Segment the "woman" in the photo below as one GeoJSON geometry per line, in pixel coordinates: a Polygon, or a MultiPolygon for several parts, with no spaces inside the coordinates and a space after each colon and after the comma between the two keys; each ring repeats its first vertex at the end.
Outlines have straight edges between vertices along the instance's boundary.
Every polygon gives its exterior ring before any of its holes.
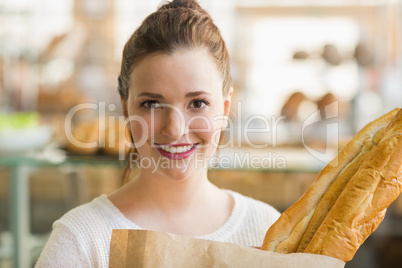
{"type": "Polygon", "coordinates": [[[267,228],[279,217],[279,213],[269,205],[231,191],[219,189],[208,181],[206,161],[215,153],[222,129],[226,128],[232,93],[228,53],[219,31],[208,14],[194,1],[173,1],[162,6],[147,18],[131,37],[124,48],[121,71],[119,78],[119,88],[124,115],[127,119],[130,132],[141,163],[135,177],[109,196],[103,195],[86,204],[71,211],[54,223],[51,236],[38,262],[38,266],[108,267],[109,246],[113,229],[148,229],[249,246],[261,246],[267,228]]]}

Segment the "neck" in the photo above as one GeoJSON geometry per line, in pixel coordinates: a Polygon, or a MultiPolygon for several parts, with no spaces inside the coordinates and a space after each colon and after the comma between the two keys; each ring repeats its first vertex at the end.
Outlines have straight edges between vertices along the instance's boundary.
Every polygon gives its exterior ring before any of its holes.
{"type": "Polygon", "coordinates": [[[207,176],[207,170],[202,171],[192,172],[192,177],[179,176],[167,175],[155,173],[147,174],[145,170],[138,173],[137,177],[120,189],[113,193],[109,197],[112,201],[122,212],[125,216],[138,225],[146,229],[158,230],[162,231],[194,236],[209,233],[217,229],[224,224],[230,215],[233,205],[233,200],[223,191],[208,181],[207,176]],[[211,215],[215,216],[211,220],[211,215]]]}
{"type": "Polygon", "coordinates": [[[136,200],[140,200],[149,206],[168,212],[176,212],[194,208],[194,206],[207,203],[208,201],[208,195],[218,189],[207,180],[207,169],[196,173],[196,176],[182,178],[179,180],[169,178],[162,174],[154,173],[150,174],[145,170],[141,170],[136,178],[132,182],[132,188],[131,186],[133,196],[137,196],[136,200]]]}

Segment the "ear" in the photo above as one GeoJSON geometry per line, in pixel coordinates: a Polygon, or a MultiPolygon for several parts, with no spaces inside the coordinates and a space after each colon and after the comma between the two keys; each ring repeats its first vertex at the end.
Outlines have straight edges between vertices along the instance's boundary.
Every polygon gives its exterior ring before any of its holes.
{"type": "Polygon", "coordinates": [[[223,121],[222,130],[226,128],[228,125],[228,116],[230,112],[231,103],[231,99],[233,92],[233,87],[230,87],[226,96],[224,96],[224,117],[225,117],[223,121]]]}
{"type": "Polygon", "coordinates": [[[224,96],[224,115],[227,116],[229,115],[231,104],[231,99],[233,92],[233,87],[230,87],[226,96],[224,96]]]}
{"type": "Polygon", "coordinates": [[[122,97],[120,97],[121,101],[122,108],[123,114],[126,120],[128,118],[127,103],[122,97]]]}

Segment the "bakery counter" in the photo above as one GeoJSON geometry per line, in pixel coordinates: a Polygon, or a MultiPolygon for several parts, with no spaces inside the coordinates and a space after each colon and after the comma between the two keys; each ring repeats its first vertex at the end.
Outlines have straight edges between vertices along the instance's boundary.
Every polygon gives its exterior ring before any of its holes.
{"type": "Polygon", "coordinates": [[[241,147],[230,147],[218,149],[215,157],[211,159],[211,166],[220,169],[243,170],[273,171],[284,172],[318,172],[337,155],[337,151],[332,148],[325,148],[315,149],[308,147],[304,147],[300,146],[296,147],[271,147],[265,146],[262,148],[246,146],[241,147]]]}
{"type": "Polygon", "coordinates": [[[221,188],[232,190],[261,201],[268,203],[282,212],[297,200],[313,182],[317,175],[316,172],[271,171],[263,170],[242,170],[211,170],[209,176],[210,181],[221,188]]]}
{"type": "MultiPolygon", "coordinates": [[[[84,187],[80,171],[89,167],[96,169],[121,169],[122,163],[111,157],[86,157],[82,156],[64,157],[59,157],[60,155],[54,154],[44,157],[41,153],[36,155],[24,156],[19,155],[11,156],[4,156],[0,157],[0,186],[1,184],[0,198],[4,203],[9,204],[7,210],[9,215],[4,218],[8,219],[13,239],[12,259],[14,260],[14,267],[31,267],[31,223],[32,217],[31,213],[33,196],[31,196],[33,188],[39,193],[41,199],[54,200],[64,198],[57,189],[62,187],[64,192],[69,191],[69,206],[73,207],[87,201],[82,197],[87,196],[82,193],[84,187]],[[47,169],[52,169],[53,175],[51,179],[45,184],[41,183],[38,185],[31,180],[37,173],[47,169]],[[63,175],[68,179],[68,184],[63,184],[63,175]],[[61,172],[55,172],[57,170],[61,172]]],[[[43,183],[43,172],[39,176],[43,183]]],[[[108,180],[109,186],[112,180],[108,180]]],[[[112,187],[116,187],[115,183],[112,187]]],[[[45,216],[49,216],[48,212],[45,216]]]]}
{"type": "MultiPolygon", "coordinates": [[[[282,211],[294,203],[305,191],[313,182],[319,172],[327,163],[320,160],[309,152],[303,147],[274,147],[258,148],[242,147],[240,148],[228,148],[220,149],[217,153],[217,159],[212,159],[209,177],[213,183],[222,188],[227,188],[270,204],[282,211]]],[[[328,150],[327,155],[336,155],[336,151],[328,150]]]]}

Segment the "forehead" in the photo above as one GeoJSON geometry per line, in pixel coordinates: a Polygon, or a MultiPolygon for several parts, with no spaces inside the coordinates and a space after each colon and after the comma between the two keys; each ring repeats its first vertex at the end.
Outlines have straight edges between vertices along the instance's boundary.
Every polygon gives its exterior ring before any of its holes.
{"type": "Polygon", "coordinates": [[[146,91],[166,91],[168,90],[176,92],[183,91],[194,91],[201,90],[213,93],[218,90],[221,94],[223,80],[215,62],[206,49],[186,49],[184,50],[179,50],[169,55],[160,53],[149,55],[142,59],[140,63],[135,66],[130,77],[130,92],[139,93],[146,91]]]}

